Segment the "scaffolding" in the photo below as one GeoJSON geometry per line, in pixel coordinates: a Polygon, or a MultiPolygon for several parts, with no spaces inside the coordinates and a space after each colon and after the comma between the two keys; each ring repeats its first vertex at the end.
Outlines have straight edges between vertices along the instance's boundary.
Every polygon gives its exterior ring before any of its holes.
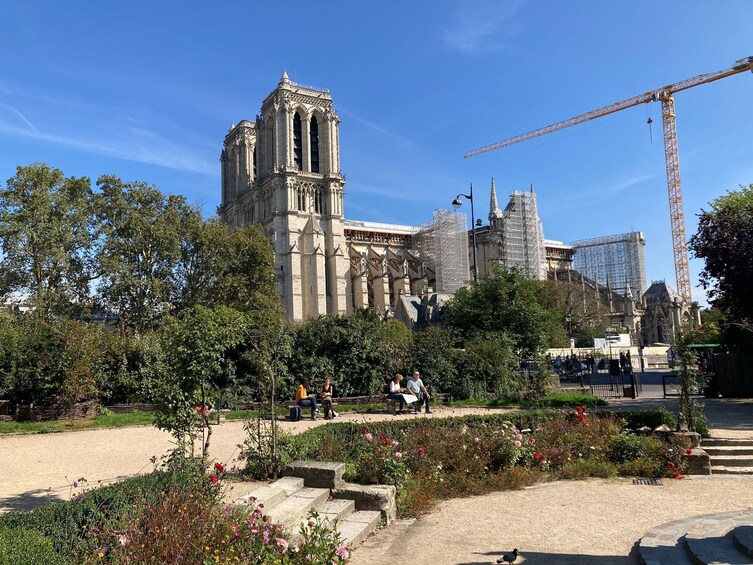
{"type": "Polygon", "coordinates": [[[639,298],[647,288],[644,248],[645,240],[641,231],[626,233],[573,242],[572,246],[576,251],[573,262],[573,268],[581,273],[616,292],[625,295],[629,287],[632,296],[639,298]]]}
{"type": "Polygon", "coordinates": [[[413,238],[428,271],[435,273],[435,292],[453,293],[466,284],[469,278],[467,219],[465,214],[443,210],[435,210],[431,221],[421,226],[418,232],[413,238]]]}
{"type": "Polygon", "coordinates": [[[510,200],[502,213],[501,224],[501,231],[502,263],[506,269],[518,268],[528,276],[541,280],[545,280],[547,276],[547,268],[542,225],[537,212],[536,196],[533,191],[526,193],[515,191],[510,195],[510,200]]]}

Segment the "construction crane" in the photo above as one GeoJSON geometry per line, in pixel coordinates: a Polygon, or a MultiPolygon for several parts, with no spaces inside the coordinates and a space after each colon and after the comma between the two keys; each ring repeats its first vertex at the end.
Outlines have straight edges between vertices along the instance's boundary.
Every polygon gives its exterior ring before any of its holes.
{"type": "Polygon", "coordinates": [[[675,270],[678,292],[687,303],[691,302],[691,290],[680,174],[675,109],[673,94],[693,87],[711,82],[753,69],[753,56],[736,61],[730,68],[712,73],[704,74],[650,91],[643,94],[590,111],[563,121],[477,149],[466,154],[465,159],[541,136],[645,103],[661,101],[662,113],[667,179],[675,270]]]}

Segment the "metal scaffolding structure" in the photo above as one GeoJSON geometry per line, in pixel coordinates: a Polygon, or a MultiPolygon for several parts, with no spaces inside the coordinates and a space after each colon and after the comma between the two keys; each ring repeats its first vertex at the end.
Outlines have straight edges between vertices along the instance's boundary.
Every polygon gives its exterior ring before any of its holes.
{"type": "Polygon", "coordinates": [[[625,295],[628,286],[634,297],[638,298],[645,292],[647,285],[644,250],[645,240],[642,232],[631,232],[627,233],[577,241],[571,244],[576,251],[573,262],[573,268],[581,273],[619,293],[625,295]]]}
{"type": "Polygon", "coordinates": [[[453,293],[466,284],[469,278],[467,219],[465,214],[443,210],[435,210],[431,221],[421,226],[414,239],[427,269],[435,274],[435,292],[453,293]]]}
{"type": "Polygon", "coordinates": [[[518,268],[530,277],[540,280],[545,280],[547,276],[547,268],[542,225],[537,212],[536,196],[533,191],[526,193],[515,191],[510,196],[510,200],[502,213],[501,226],[503,264],[506,269],[518,268]]]}

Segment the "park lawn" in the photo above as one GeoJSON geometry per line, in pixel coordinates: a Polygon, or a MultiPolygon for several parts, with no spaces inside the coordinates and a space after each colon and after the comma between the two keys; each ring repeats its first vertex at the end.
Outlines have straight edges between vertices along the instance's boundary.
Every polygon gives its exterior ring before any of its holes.
{"type": "Polygon", "coordinates": [[[120,427],[142,425],[154,425],[154,413],[135,410],[127,413],[109,413],[92,417],[72,420],[58,420],[38,422],[0,422],[0,434],[17,433],[49,433],[97,428],[120,427]]]}

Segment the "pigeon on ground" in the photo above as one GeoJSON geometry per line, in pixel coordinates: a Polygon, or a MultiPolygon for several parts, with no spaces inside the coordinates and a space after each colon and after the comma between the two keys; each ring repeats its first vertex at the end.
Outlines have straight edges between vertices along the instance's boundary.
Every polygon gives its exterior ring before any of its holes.
{"type": "Polygon", "coordinates": [[[506,553],[495,562],[498,564],[503,564],[507,563],[511,564],[515,562],[517,558],[518,554],[518,549],[516,548],[510,553],[506,553]]]}

